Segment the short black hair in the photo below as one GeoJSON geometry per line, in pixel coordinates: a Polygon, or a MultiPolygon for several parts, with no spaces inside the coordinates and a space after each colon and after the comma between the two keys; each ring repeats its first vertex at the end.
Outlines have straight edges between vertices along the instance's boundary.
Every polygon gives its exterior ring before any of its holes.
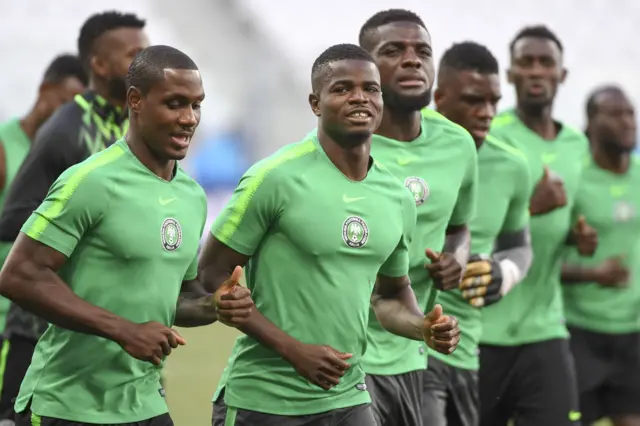
{"type": "Polygon", "coordinates": [[[439,74],[445,69],[449,69],[457,71],[465,71],[469,70],[484,74],[499,74],[499,68],[498,61],[488,48],[483,45],[470,41],[458,43],[451,46],[443,55],[440,61],[439,70],[439,74]]]}
{"type": "Polygon", "coordinates": [[[510,44],[510,53],[513,54],[515,45],[520,39],[527,38],[537,38],[546,39],[551,41],[555,43],[558,47],[561,53],[563,53],[563,46],[557,35],[546,26],[542,25],[537,25],[535,26],[525,27],[518,32],[510,44]]]}
{"type": "Polygon", "coordinates": [[[123,13],[116,11],[107,11],[90,16],[86,21],[81,28],[78,40],[78,54],[84,65],[88,67],[89,63],[89,59],[96,40],[107,31],[123,28],[130,28],[141,29],[145,27],[146,21],[133,14],[123,13]]]}
{"type": "Polygon", "coordinates": [[[127,89],[133,86],[137,88],[144,94],[148,93],[149,89],[155,84],[164,78],[164,69],[199,70],[194,61],[187,55],[181,51],[173,47],[164,45],[154,45],[144,49],[136,55],[129,67],[126,79],[126,85],[127,89]]]}
{"type": "Polygon", "coordinates": [[[370,53],[358,46],[353,44],[337,44],[328,48],[319,55],[312,65],[311,76],[313,90],[316,91],[317,87],[317,83],[316,83],[318,75],[324,71],[331,63],[342,60],[358,60],[367,61],[376,64],[370,53]]]}
{"type": "Polygon", "coordinates": [[[588,119],[591,119],[597,114],[598,110],[597,98],[602,94],[607,93],[613,93],[620,94],[626,96],[625,91],[619,86],[614,84],[610,84],[601,86],[593,90],[587,99],[586,106],[586,114],[588,119]]]}
{"type": "Polygon", "coordinates": [[[44,83],[58,84],[67,78],[71,77],[75,77],[86,86],[88,83],[88,76],[82,63],[78,56],[69,54],[63,54],[54,58],[47,68],[44,73],[43,80],[44,83]]]}
{"type": "Polygon", "coordinates": [[[375,14],[368,19],[361,28],[359,34],[359,45],[369,51],[373,48],[372,44],[369,38],[370,33],[382,26],[393,23],[404,22],[410,22],[420,26],[427,30],[426,26],[421,18],[416,13],[403,9],[388,9],[390,10],[381,11],[375,14]]]}

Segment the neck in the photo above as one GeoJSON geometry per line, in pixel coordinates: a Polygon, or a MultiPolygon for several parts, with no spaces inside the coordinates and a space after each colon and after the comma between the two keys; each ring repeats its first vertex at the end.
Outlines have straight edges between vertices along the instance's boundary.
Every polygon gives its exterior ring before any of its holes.
{"type": "Polygon", "coordinates": [[[556,138],[557,134],[557,129],[552,117],[552,105],[530,107],[519,104],[517,107],[517,114],[520,119],[525,125],[544,139],[550,140],[556,138]]]}
{"type": "Polygon", "coordinates": [[[327,134],[323,131],[321,126],[318,127],[318,139],[321,146],[331,161],[349,180],[356,181],[361,181],[365,179],[367,175],[369,166],[371,141],[370,137],[363,143],[355,146],[343,147],[327,134]]]}
{"type": "Polygon", "coordinates": [[[592,141],[592,155],[595,163],[601,168],[616,174],[622,174],[626,173],[630,164],[631,153],[617,149],[609,149],[605,148],[605,145],[597,141],[592,141]]]}
{"type": "Polygon", "coordinates": [[[40,111],[44,109],[37,103],[27,115],[20,120],[20,126],[29,139],[33,141],[35,137],[37,131],[40,127],[46,120],[50,114],[46,114],[40,111]]]}
{"type": "Polygon", "coordinates": [[[385,106],[381,123],[375,134],[394,140],[408,142],[414,140],[419,136],[421,129],[421,115],[420,111],[394,111],[385,106]]]}
{"type": "Polygon", "coordinates": [[[112,106],[117,107],[124,108],[125,104],[125,100],[114,98],[110,93],[108,85],[106,81],[98,79],[92,76],[90,83],[90,89],[103,98],[112,106]]]}
{"type": "Polygon", "coordinates": [[[173,178],[173,173],[175,169],[176,160],[165,159],[161,158],[149,149],[148,145],[138,135],[140,133],[135,131],[135,127],[132,122],[125,138],[129,147],[133,154],[137,157],[139,161],[153,173],[162,179],[169,181],[173,178]]]}

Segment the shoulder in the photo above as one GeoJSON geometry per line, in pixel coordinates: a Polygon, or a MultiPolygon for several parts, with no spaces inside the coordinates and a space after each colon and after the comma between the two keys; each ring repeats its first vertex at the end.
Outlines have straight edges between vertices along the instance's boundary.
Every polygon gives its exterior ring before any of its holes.
{"type": "Polygon", "coordinates": [[[571,142],[581,146],[583,149],[587,150],[589,146],[589,142],[584,132],[579,129],[565,123],[561,123],[562,125],[562,140],[565,142],[571,142]]]}
{"type": "Polygon", "coordinates": [[[35,139],[36,143],[53,139],[58,140],[62,137],[73,137],[77,132],[78,126],[82,119],[82,115],[83,111],[76,101],[73,100],[66,103],[60,107],[45,121],[36,134],[35,139]]]}
{"type": "Polygon", "coordinates": [[[79,186],[95,188],[110,187],[111,183],[118,177],[119,165],[125,158],[126,149],[121,144],[117,143],[104,150],[70,167],[63,172],[58,179],[58,182],[63,184],[64,186],[76,188],[79,186]]]}
{"type": "Polygon", "coordinates": [[[284,146],[272,154],[256,163],[244,174],[243,179],[250,178],[255,182],[256,186],[261,184],[266,181],[272,182],[277,181],[281,182],[290,176],[302,171],[311,159],[316,158],[312,155],[318,152],[318,147],[312,136],[309,136],[302,141],[284,146]]]}
{"type": "Polygon", "coordinates": [[[525,154],[517,148],[504,142],[492,135],[489,135],[485,140],[484,145],[480,151],[482,156],[483,150],[487,150],[500,159],[500,165],[511,171],[520,178],[524,178],[528,179],[529,175],[529,164],[525,154]]]}
{"type": "Polygon", "coordinates": [[[492,132],[505,130],[513,127],[518,125],[519,120],[515,113],[514,109],[508,109],[497,114],[492,121],[491,126],[491,130],[492,132]]]}
{"type": "Polygon", "coordinates": [[[466,129],[450,120],[436,111],[431,109],[426,108],[422,110],[422,118],[424,126],[430,132],[428,136],[430,139],[435,138],[442,139],[451,148],[457,146],[465,152],[475,156],[476,152],[476,148],[474,140],[466,129]]]}
{"type": "Polygon", "coordinates": [[[188,174],[179,166],[175,178],[181,185],[180,189],[180,193],[186,198],[192,201],[202,203],[206,206],[207,201],[206,192],[199,183],[188,174]]]}

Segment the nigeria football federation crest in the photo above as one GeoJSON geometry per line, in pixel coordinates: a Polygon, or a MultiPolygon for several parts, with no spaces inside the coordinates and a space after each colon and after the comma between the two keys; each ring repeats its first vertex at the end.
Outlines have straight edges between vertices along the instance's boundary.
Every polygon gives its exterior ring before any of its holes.
{"type": "Polygon", "coordinates": [[[429,195],[429,188],[425,180],[419,177],[407,177],[404,182],[405,187],[410,191],[414,198],[416,205],[422,205],[429,195]]]}
{"type": "Polygon", "coordinates": [[[181,227],[177,220],[172,218],[168,218],[164,220],[161,229],[161,238],[162,244],[164,249],[168,251],[174,251],[180,246],[182,239],[182,232],[181,227]]]}
{"type": "Polygon", "coordinates": [[[364,246],[368,239],[369,231],[366,222],[361,218],[357,216],[351,216],[346,219],[343,225],[342,230],[343,239],[348,246],[354,248],[358,248],[364,246]]]}
{"type": "Polygon", "coordinates": [[[626,222],[632,219],[635,215],[635,210],[633,206],[629,203],[624,201],[620,201],[615,204],[614,209],[614,220],[617,222],[626,222]]]}

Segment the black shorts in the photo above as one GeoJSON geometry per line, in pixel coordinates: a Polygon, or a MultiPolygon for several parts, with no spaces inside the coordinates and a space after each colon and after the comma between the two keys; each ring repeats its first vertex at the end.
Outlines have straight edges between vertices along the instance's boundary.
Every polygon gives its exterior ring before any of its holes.
{"type": "Polygon", "coordinates": [[[253,411],[228,407],[225,405],[223,392],[214,404],[212,419],[212,426],[333,426],[376,426],[370,404],[367,404],[344,408],[316,414],[296,416],[285,416],[269,414],[253,411]]]}
{"type": "Polygon", "coordinates": [[[431,426],[479,426],[479,421],[478,373],[476,371],[461,369],[450,366],[435,358],[429,357],[428,368],[424,371],[423,416],[423,424],[431,426]]]}
{"type": "Polygon", "coordinates": [[[571,348],[575,359],[581,408],[584,423],[588,424],[604,417],[615,417],[629,415],[640,415],[640,333],[624,334],[615,335],[593,332],[571,326],[571,348]]]}
{"type": "Polygon", "coordinates": [[[366,375],[366,387],[372,399],[372,409],[374,417],[378,426],[401,426],[405,425],[422,426],[422,397],[421,393],[423,384],[423,370],[419,370],[397,375],[366,375]]]}
{"type": "Polygon", "coordinates": [[[515,426],[539,426],[543,425],[564,426],[580,426],[580,417],[575,368],[568,340],[562,339],[555,339],[547,341],[512,347],[480,345],[480,356],[481,366],[479,374],[479,387],[481,406],[480,425],[485,426],[504,426],[512,418],[515,422],[515,426]]]}
{"type": "Polygon", "coordinates": [[[5,369],[2,380],[2,386],[0,394],[0,419],[15,419],[15,413],[13,409],[15,399],[18,395],[20,387],[31,361],[35,348],[37,342],[14,334],[3,344],[3,349],[2,353],[4,353],[5,345],[8,350],[6,360],[5,369]]]}
{"type": "MultiPolygon", "coordinates": [[[[15,426],[31,426],[35,425],[42,426],[97,426],[93,423],[87,423],[77,422],[47,417],[33,415],[28,409],[25,412],[17,414],[15,426]]],[[[147,420],[132,423],[112,424],[98,424],[101,426],[175,426],[169,414],[167,413],[147,420]]]]}

